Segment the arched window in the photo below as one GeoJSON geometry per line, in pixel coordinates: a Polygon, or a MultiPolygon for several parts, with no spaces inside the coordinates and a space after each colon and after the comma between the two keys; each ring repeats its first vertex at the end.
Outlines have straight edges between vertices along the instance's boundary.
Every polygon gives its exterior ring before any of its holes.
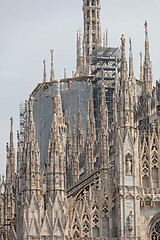
{"type": "Polygon", "coordinates": [[[74,235],[73,236],[74,239],[79,239],[80,237],[80,235],[78,231],[75,231],[74,235]]]}
{"type": "Polygon", "coordinates": [[[92,6],[95,6],[95,0],[92,0],[92,6]]]}
{"type": "Polygon", "coordinates": [[[152,228],[151,233],[151,240],[159,240],[160,238],[160,219],[159,222],[158,220],[152,228]]]}
{"type": "Polygon", "coordinates": [[[104,238],[108,238],[109,236],[109,218],[106,216],[105,215],[102,219],[102,237],[104,238]]]}
{"type": "Polygon", "coordinates": [[[99,236],[99,229],[96,225],[93,229],[93,238],[98,238],[99,236]]]}
{"type": "Polygon", "coordinates": [[[92,23],[92,30],[96,30],[96,26],[94,20],[92,23]]]}
{"type": "Polygon", "coordinates": [[[87,18],[91,17],[90,16],[90,12],[91,11],[87,10],[87,18]]]}
{"type": "Polygon", "coordinates": [[[99,20],[99,11],[97,11],[97,17],[99,20]]]}
{"type": "Polygon", "coordinates": [[[90,54],[89,51],[89,47],[87,50],[87,56],[91,55],[90,54]]]}
{"type": "Polygon", "coordinates": [[[92,34],[92,42],[95,43],[95,34],[92,34]]]}
{"type": "Polygon", "coordinates": [[[89,44],[89,35],[87,35],[87,44],[89,44]]]}
{"type": "Polygon", "coordinates": [[[95,10],[92,10],[92,18],[95,18],[95,10]]]}
{"type": "Polygon", "coordinates": [[[144,176],[143,179],[143,187],[145,188],[149,188],[149,178],[146,176],[144,176]]]}
{"type": "Polygon", "coordinates": [[[87,6],[89,6],[90,5],[90,1],[88,0],[87,1],[87,6]]]}
{"type": "Polygon", "coordinates": [[[153,188],[158,188],[158,168],[157,167],[153,167],[152,170],[152,178],[153,188]]]}

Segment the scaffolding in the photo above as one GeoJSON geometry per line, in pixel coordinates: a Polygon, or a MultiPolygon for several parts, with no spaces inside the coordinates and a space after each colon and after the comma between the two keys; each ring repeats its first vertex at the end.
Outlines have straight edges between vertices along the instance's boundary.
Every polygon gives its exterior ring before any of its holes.
{"type": "Polygon", "coordinates": [[[26,117],[25,104],[26,103],[22,102],[19,104],[20,119],[20,142],[22,146],[24,143],[24,130],[26,121],[26,117]]]}
{"type": "Polygon", "coordinates": [[[92,54],[92,75],[94,75],[93,88],[93,92],[94,108],[96,124],[97,132],[100,127],[100,110],[102,91],[102,87],[101,82],[103,76],[104,78],[105,83],[106,101],[108,109],[108,120],[110,125],[113,121],[113,94],[115,87],[115,57],[117,57],[118,65],[118,71],[120,71],[121,53],[120,49],[118,48],[105,48],[101,47],[99,48],[94,50],[92,54]]]}

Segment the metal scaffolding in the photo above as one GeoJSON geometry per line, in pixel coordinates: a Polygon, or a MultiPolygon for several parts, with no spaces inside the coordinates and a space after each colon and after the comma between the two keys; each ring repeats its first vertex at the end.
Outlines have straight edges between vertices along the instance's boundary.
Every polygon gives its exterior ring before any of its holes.
{"type": "Polygon", "coordinates": [[[113,94],[115,86],[115,58],[117,55],[118,66],[118,70],[120,70],[121,52],[119,48],[105,48],[101,47],[99,48],[94,50],[92,56],[92,73],[95,77],[94,81],[93,82],[93,94],[94,106],[95,114],[96,126],[97,130],[99,129],[100,125],[100,116],[101,94],[102,90],[101,88],[101,84],[102,76],[104,77],[105,83],[106,97],[106,101],[108,108],[108,117],[109,123],[113,123],[113,94]]]}

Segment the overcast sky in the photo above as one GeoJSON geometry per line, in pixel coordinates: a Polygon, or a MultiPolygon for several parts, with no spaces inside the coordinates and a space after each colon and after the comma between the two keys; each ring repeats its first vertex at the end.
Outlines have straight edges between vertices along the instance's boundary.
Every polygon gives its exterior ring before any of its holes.
{"type": "MultiPolygon", "coordinates": [[[[19,127],[19,103],[27,99],[29,95],[38,83],[42,81],[43,67],[43,59],[45,58],[47,62],[47,76],[49,80],[50,64],[50,50],[52,47],[55,51],[54,62],[56,77],[60,76],[63,77],[63,70],[64,66],[68,66],[68,71],[67,75],[71,76],[72,70],[75,70],[76,48],[76,32],[79,27],[83,28],[82,8],[82,0],[4,0],[0,0],[0,79],[1,83],[0,92],[0,168],[0,174],[5,174],[5,164],[6,160],[5,153],[5,146],[7,141],[9,141],[10,117],[13,116],[14,120],[14,135],[19,127]]],[[[131,37],[132,41],[134,56],[134,65],[136,77],[139,78],[139,52],[144,52],[144,21],[148,20],[151,59],[153,64],[154,81],[160,78],[160,9],[160,0],[101,0],[101,18],[102,32],[107,26],[109,33],[109,45],[115,47],[120,45],[120,38],[123,32],[126,38],[126,47],[128,50],[128,38],[131,37]]]]}

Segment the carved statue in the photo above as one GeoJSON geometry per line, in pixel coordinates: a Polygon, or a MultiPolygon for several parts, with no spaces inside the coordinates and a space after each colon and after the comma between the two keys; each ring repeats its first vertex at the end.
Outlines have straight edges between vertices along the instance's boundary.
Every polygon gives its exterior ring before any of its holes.
{"type": "Polygon", "coordinates": [[[131,159],[127,159],[126,166],[126,175],[131,175],[132,173],[132,163],[131,159]]]}
{"type": "Polygon", "coordinates": [[[133,213],[131,210],[127,218],[128,226],[128,230],[131,232],[133,229],[133,213]]]}

